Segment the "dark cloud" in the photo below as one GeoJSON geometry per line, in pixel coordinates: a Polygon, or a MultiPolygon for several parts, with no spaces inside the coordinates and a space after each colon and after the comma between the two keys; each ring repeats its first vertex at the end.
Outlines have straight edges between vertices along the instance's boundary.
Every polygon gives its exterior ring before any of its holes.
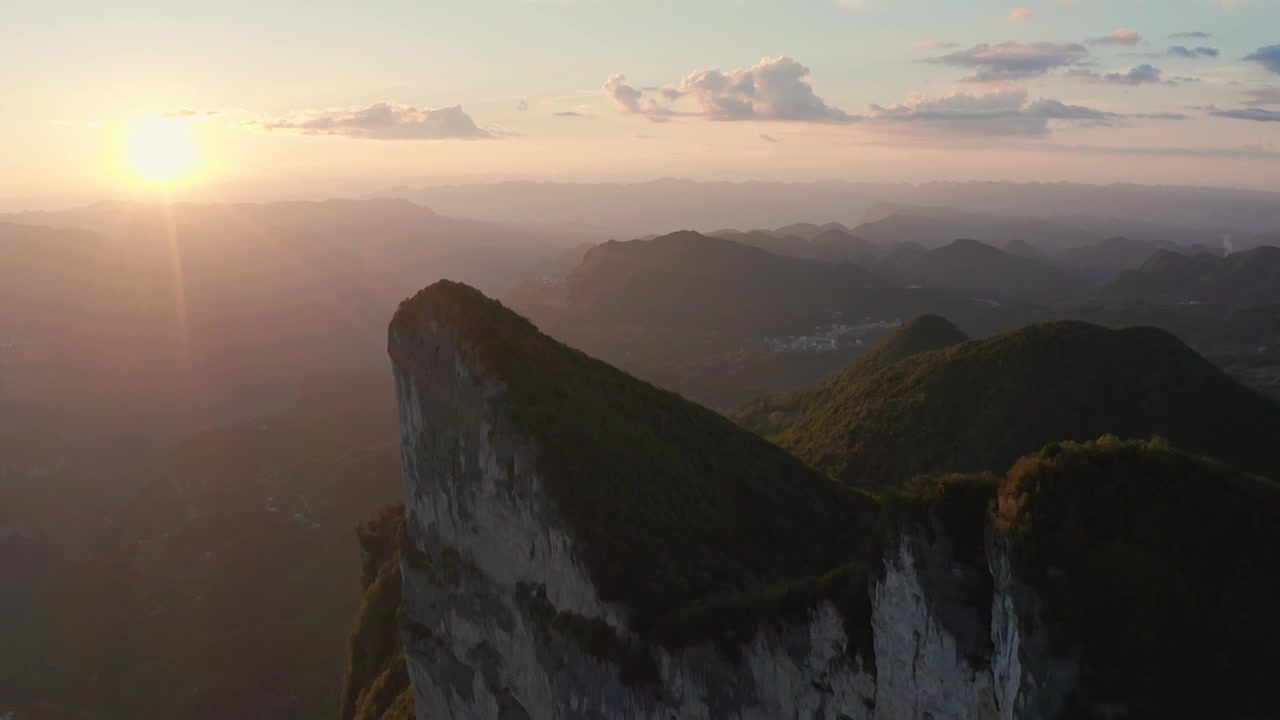
{"type": "Polygon", "coordinates": [[[1280,73],[1280,44],[1263,47],[1244,57],[1245,60],[1258,62],[1266,69],[1276,73],[1280,73]]]}
{"type": "Polygon", "coordinates": [[[1075,68],[1069,69],[1064,73],[1064,77],[1084,82],[1135,86],[1147,84],[1177,84],[1173,80],[1163,80],[1163,71],[1148,64],[1143,64],[1122,72],[1114,72],[1102,74],[1090,70],[1075,68]]]}
{"type": "Polygon", "coordinates": [[[1280,111],[1275,111],[1254,107],[1250,108],[1235,109],[1225,110],[1217,109],[1210,111],[1210,115],[1218,117],[1263,122],[1280,122],[1280,111]]]}
{"type": "Polygon", "coordinates": [[[528,102],[524,100],[520,100],[516,106],[516,111],[523,112],[528,110],[529,106],[528,102]]]}
{"type": "Polygon", "coordinates": [[[961,79],[965,82],[991,82],[1023,79],[1042,76],[1054,69],[1081,64],[1088,57],[1088,51],[1083,45],[1071,43],[1038,42],[1032,43],[1007,42],[997,45],[982,44],[968,49],[929,59],[923,62],[948,65],[975,70],[973,74],[961,79]]]}
{"type": "Polygon", "coordinates": [[[1191,31],[1187,32],[1181,32],[1172,34],[1168,37],[1177,39],[1180,38],[1184,38],[1205,39],[1210,38],[1214,35],[1210,32],[1198,31],[1191,31]]]}
{"type": "Polygon", "coordinates": [[[649,95],[626,84],[624,75],[612,75],[601,88],[622,112],[647,116],[650,120],[663,121],[678,116],[696,116],[721,121],[765,120],[823,123],[847,123],[856,119],[841,110],[827,105],[814,91],[809,82],[809,68],[783,55],[777,58],[766,58],[751,68],[725,72],[717,68],[695,71],[684,78],[678,86],[667,85],[650,91],[649,95]],[[687,111],[676,110],[673,105],[683,100],[696,109],[687,111]]]}
{"type": "Polygon", "coordinates": [[[163,119],[207,118],[221,114],[219,110],[200,111],[184,108],[177,110],[159,113],[156,116],[163,119]]]}
{"type": "Polygon", "coordinates": [[[1193,59],[1197,58],[1206,57],[1216,58],[1221,54],[1218,49],[1210,47],[1200,47],[1190,48],[1180,45],[1170,47],[1167,49],[1166,53],[1171,56],[1193,59]]]}
{"type": "Polygon", "coordinates": [[[1252,106],[1275,105],[1280,105],[1280,87],[1267,87],[1241,91],[1240,95],[1250,98],[1245,104],[1252,106]]]}
{"type": "Polygon", "coordinates": [[[770,135],[763,133],[759,134],[760,139],[767,143],[775,143],[779,142],[778,139],[770,135]]]}
{"type": "Polygon", "coordinates": [[[297,133],[307,135],[323,135],[372,140],[491,139],[499,135],[478,127],[470,116],[459,105],[434,109],[420,108],[388,102],[378,102],[364,109],[352,111],[325,111],[305,114],[299,117],[246,123],[268,131],[297,133]]]}
{"type": "Polygon", "coordinates": [[[584,117],[584,114],[573,111],[563,111],[561,112],[557,112],[553,114],[556,117],[584,117]]]}
{"type": "Polygon", "coordinates": [[[1133,30],[1127,29],[1120,29],[1105,36],[1087,39],[1085,43],[1089,45],[1110,46],[1136,46],[1141,40],[1140,34],[1133,30]]]}

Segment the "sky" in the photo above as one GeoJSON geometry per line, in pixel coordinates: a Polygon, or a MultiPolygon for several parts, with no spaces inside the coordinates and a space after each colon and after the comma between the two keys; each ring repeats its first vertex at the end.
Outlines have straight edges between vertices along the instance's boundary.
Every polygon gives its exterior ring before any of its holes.
{"type": "Polygon", "coordinates": [[[160,192],[179,198],[263,199],[370,192],[385,187],[520,179],[633,181],[659,178],[920,182],[932,180],[1123,181],[1280,189],[1280,0],[558,0],[251,0],[4,0],[0,13],[0,196],[6,209],[160,192]]]}

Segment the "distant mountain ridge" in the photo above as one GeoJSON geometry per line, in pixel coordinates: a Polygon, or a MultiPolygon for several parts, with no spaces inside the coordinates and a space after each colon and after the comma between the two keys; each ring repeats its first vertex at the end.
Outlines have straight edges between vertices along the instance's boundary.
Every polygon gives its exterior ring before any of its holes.
{"type": "MultiPolygon", "coordinates": [[[[915,185],[826,181],[808,183],[695,181],[667,178],[637,183],[561,183],[516,181],[485,184],[388,189],[371,196],[404,197],[427,205],[444,214],[508,222],[569,220],[605,228],[616,234],[631,237],[692,227],[708,231],[726,227],[781,227],[800,218],[827,218],[853,228],[871,206],[883,202],[921,206],[949,206],[996,214],[1044,218],[1067,215],[1134,218],[1139,221],[1181,227],[1220,227],[1255,233],[1280,231],[1280,193],[1209,188],[1123,184],[1091,185],[1068,183],[939,182],[915,185]]],[[[1128,232],[1095,232],[1100,238],[1128,232]]]]}

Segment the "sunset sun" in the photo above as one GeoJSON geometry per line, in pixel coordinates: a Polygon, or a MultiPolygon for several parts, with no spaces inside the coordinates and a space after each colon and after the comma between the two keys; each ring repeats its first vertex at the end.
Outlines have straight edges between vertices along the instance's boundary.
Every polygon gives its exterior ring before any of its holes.
{"type": "Polygon", "coordinates": [[[199,160],[196,139],[191,123],[183,120],[160,119],[156,118],[137,122],[129,130],[125,139],[124,152],[125,163],[130,173],[139,180],[150,183],[171,183],[190,176],[196,171],[199,160]]]}

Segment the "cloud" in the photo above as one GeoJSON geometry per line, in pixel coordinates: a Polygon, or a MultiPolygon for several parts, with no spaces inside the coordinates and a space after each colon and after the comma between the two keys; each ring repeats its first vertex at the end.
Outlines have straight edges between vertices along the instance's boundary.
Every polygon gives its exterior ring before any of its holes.
{"type": "Polygon", "coordinates": [[[1143,64],[1122,72],[1114,72],[1102,74],[1086,69],[1078,68],[1068,69],[1063,76],[1067,78],[1090,83],[1100,83],[1135,86],[1149,84],[1177,84],[1173,80],[1163,80],[1163,71],[1148,64],[1143,64]]]}
{"type": "Polygon", "coordinates": [[[491,139],[507,133],[496,133],[480,128],[460,105],[438,108],[417,108],[390,102],[379,102],[359,110],[332,110],[302,113],[295,117],[264,121],[251,121],[245,124],[274,132],[288,132],[306,135],[325,135],[359,139],[384,140],[491,139]]]}
{"type": "Polygon", "coordinates": [[[951,133],[981,135],[1042,136],[1049,134],[1051,123],[1109,125],[1121,115],[1077,105],[1069,105],[1053,99],[1030,100],[1026,91],[1010,89],[978,95],[960,92],[938,97],[911,95],[904,102],[888,107],[872,105],[867,117],[871,121],[929,128],[951,133]]]}
{"type": "Polygon", "coordinates": [[[1187,32],[1172,33],[1169,37],[1174,39],[1183,38],[1205,39],[1213,37],[1213,33],[1202,31],[1191,31],[1187,32]]]}
{"type": "Polygon", "coordinates": [[[1244,60],[1257,62],[1271,72],[1280,73],[1280,44],[1263,47],[1244,57],[1244,60]]]}
{"type": "Polygon", "coordinates": [[[200,111],[184,108],[178,110],[156,113],[156,117],[163,119],[211,118],[220,114],[219,110],[200,111]]]}
{"type": "Polygon", "coordinates": [[[1215,48],[1202,46],[1194,48],[1179,45],[1170,47],[1167,49],[1166,53],[1171,56],[1192,59],[1203,57],[1210,57],[1215,58],[1220,55],[1220,51],[1215,48]]]}
{"type": "Polygon", "coordinates": [[[779,142],[779,140],[772,136],[765,133],[760,133],[759,135],[760,139],[767,143],[771,143],[770,144],[779,142]]]}
{"type": "Polygon", "coordinates": [[[651,120],[661,122],[678,116],[700,117],[720,121],[766,120],[823,123],[848,123],[856,119],[843,111],[828,105],[815,93],[809,82],[809,69],[789,57],[781,56],[777,58],[765,58],[751,68],[724,72],[717,68],[695,71],[684,78],[678,86],[668,85],[643,91],[626,84],[624,75],[611,75],[602,87],[603,91],[623,113],[642,115],[651,120]],[[677,110],[676,103],[691,105],[694,110],[677,110]]]}
{"type": "Polygon", "coordinates": [[[1080,64],[1088,56],[1088,50],[1082,45],[1071,43],[1036,42],[1032,43],[1007,42],[997,45],[982,44],[968,49],[929,59],[923,62],[949,65],[976,70],[973,74],[962,78],[962,82],[993,82],[1024,79],[1041,76],[1056,68],[1080,64]]]}
{"type": "Polygon", "coordinates": [[[1269,159],[1280,158],[1280,151],[1274,145],[1259,143],[1234,147],[1167,147],[1067,145],[1046,144],[1039,146],[1047,150],[1066,152],[1074,154],[1086,153],[1090,154],[1189,157],[1196,158],[1211,157],[1269,159]]]}
{"type": "Polygon", "coordinates": [[[1211,110],[1209,114],[1216,117],[1256,121],[1261,122],[1280,122],[1280,111],[1276,111],[1268,110],[1256,107],[1249,108],[1225,110],[1217,109],[1211,110]]]}
{"type": "Polygon", "coordinates": [[[935,41],[921,41],[912,44],[912,49],[929,50],[935,50],[946,49],[957,46],[957,44],[953,42],[935,41]]]}
{"type": "Polygon", "coordinates": [[[1115,46],[1135,46],[1141,41],[1141,37],[1139,33],[1130,29],[1121,29],[1101,37],[1091,38],[1085,41],[1087,45],[1115,46]]]}
{"type": "Polygon", "coordinates": [[[1242,91],[1240,94],[1250,98],[1245,104],[1252,106],[1275,105],[1280,105],[1280,87],[1268,87],[1242,91]]]}
{"type": "Polygon", "coordinates": [[[1033,17],[1032,11],[1026,8],[1020,8],[1013,9],[1008,18],[1009,22],[1018,22],[1028,20],[1033,17]]]}
{"type": "Polygon", "coordinates": [[[553,114],[553,116],[558,117],[576,117],[580,118],[585,116],[581,113],[573,111],[561,111],[553,114]]]}
{"type": "Polygon", "coordinates": [[[529,103],[525,100],[520,100],[516,106],[516,110],[520,112],[528,111],[529,107],[529,103]]]}

